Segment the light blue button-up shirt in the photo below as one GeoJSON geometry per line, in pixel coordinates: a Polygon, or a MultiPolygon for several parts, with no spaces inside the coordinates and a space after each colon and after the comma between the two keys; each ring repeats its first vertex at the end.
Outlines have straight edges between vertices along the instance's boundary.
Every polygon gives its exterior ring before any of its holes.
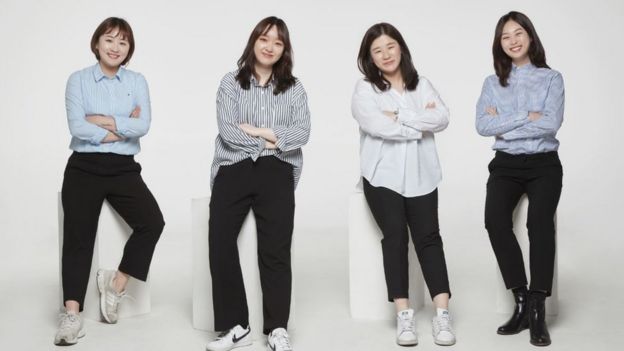
{"type": "Polygon", "coordinates": [[[510,74],[507,87],[501,87],[497,75],[492,75],[486,78],[476,109],[476,128],[479,134],[485,136],[495,136],[495,142],[492,149],[512,154],[531,154],[556,151],[559,145],[556,134],[563,121],[564,103],[564,84],[561,74],[554,70],[546,68],[538,68],[531,64],[518,67],[514,65],[510,74]],[[529,112],[539,112],[543,115],[535,121],[529,121],[528,116],[529,112]],[[498,115],[492,116],[485,111],[489,107],[495,107],[498,115]]]}
{"type": "Polygon", "coordinates": [[[143,75],[121,67],[112,79],[103,74],[99,63],[71,74],[68,80],[66,90],[66,107],[69,129],[72,136],[70,149],[80,152],[114,153],[124,155],[136,155],[140,150],[139,138],[148,132],[151,120],[151,114],[149,94],[147,83],[143,75]],[[85,116],[97,114],[114,117],[117,129],[116,134],[124,139],[110,143],[101,143],[109,131],[86,121],[85,116]],[[138,118],[130,118],[130,115],[138,105],[141,110],[138,118]]]}

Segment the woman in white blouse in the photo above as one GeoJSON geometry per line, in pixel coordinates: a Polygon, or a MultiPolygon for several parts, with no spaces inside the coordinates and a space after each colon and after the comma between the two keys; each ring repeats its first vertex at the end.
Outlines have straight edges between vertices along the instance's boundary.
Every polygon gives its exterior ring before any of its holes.
{"type": "Polygon", "coordinates": [[[358,67],[365,77],[357,82],[352,101],[352,114],[360,126],[361,144],[360,151],[362,180],[365,197],[372,213],[383,234],[382,247],[384,267],[389,301],[394,302],[397,312],[397,344],[402,345],[417,345],[413,308],[409,308],[408,291],[408,226],[410,231],[430,294],[437,311],[432,320],[432,331],[435,343],[441,345],[451,345],[456,342],[448,309],[450,291],[442,241],[439,234],[437,186],[441,179],[441,171],[435,146],[434,133],[444,130],[448,124],[448,110],[429,81],[419,76],[413,64],[408,47],[398,30],[388,23],[379,23],[368,29],[362,41],[358,57],[358,67]]]}

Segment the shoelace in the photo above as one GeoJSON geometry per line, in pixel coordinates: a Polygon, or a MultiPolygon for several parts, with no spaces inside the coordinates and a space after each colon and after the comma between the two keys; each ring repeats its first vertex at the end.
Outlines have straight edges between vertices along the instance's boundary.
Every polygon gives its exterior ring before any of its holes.
{"type": "Polygon", "coordinates": [[[413,331],[415,322],[413,318],[400,318],[401,331],[413,331]]]}
{"type": "Polygon", "coordinates": [[[60,314],[60,330],[62,331],[66,331],[72,329],[77,325],[79,324],[79,320],[77,315],[66,313],[62,313],[64,314],[60,314]]]}
{"type": "Polygon", "coordinates": [[[275,340],[275,344],[277,344],[281,349],[286,350],[292,350],[292,348],[289,341],[288,334],[285,332],[281,332],[281,331],[274,334],[275,340]]]}
{"type": "Polygon", "coordinates": [[[129,298],[135,301],[134,297],[133,297],[125,292],[117,293],[113,291],[113,292],[106,294],[106,300],[107,304],[111,306],[115,313],[117,311],[118,305],[123,299],[129,298]]]}
{"type": "Polygon", "coordinates": [[[452,332],[452,328],[450,322],[451,320],[449,316],[443,315],[442,316],[438,316],[436,319],[436,324],[438,328],[439,331],[445,331],[452,332]]]}

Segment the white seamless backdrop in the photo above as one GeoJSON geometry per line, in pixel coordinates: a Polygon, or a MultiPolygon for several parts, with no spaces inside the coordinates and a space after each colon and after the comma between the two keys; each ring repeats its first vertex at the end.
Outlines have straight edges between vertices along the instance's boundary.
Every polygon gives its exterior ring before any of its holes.
{"type": "MultiPolygon", "coordinates": [[[[68,75],[95,62],[88,44],[95,27],[108,15],[126,18],[135,31],[136,51],[128,68],[145,74],[150,87],[153,123],[137,158],[143,167],[143,177],[161,206],[167,224],[154,260],[153,273],[166,272],[169,261],[181,262],[190,289],[190,198],[209,195],[209,178],[216,132],[215,92],[224,73],[233,70],[254,25],[263,17],[276,14],[288,23],[294,48],[295,72],[307,90],[312,117],[312,136],[304,151],[303,175],[296,194],[297,208],[295,228],[298,270],[307,270],[330,251],[339,256],[346,254],[348,196],[353,190],[359,175],[357,126],[350,113],[350,101],[355,81],[361,76],[355,63],[360,42],[368,26],[381,21],[390,22],[401,31],[411,50],[417,70],[435,85],[451,112],[450,126],[436,137],[444,178],[440,186],[440,221],[456,303],[461,303],[461,293],[481,295],[494,278],[494,258],[482,223],[488,162],[492,157],[492,139],[479,136],[474,129],[475,106],[484,77],[493,73],[491,51],[494,27],[499,17],[510,10],[519,10],[531,17],[546,50],[549,65],[563,74],[566,87],[565,121],[558,135],[561,142],[560,155],[564,169],[564,188],[558,212],[560,279],[574,282],[577,265],[597,262],[602,267],[621,267],[624,225],[617,219],[624,207],[618,174],[622,172],[621,101],[624,96],[622,65],[623,60],[624,6],[620,0],[428,1],[371,0],[261,1],[242,0],[213,2],[197,0],[157,1],[0,0],[0,31],[3,35],[0,58],[1,177],[0,188],[0,258],[4,272],[0,277],[2,297],[12,296],[29,271],[42,270],[53,272],[45,288],[54,289],[57,259],[57,193],[61,187],[70,138],[65,117],[64,90],[68,75]]],[[[609,290],[609,268],[595,270],[597,289],[609,290]]],[[[338,268],[346,281],[346,266],[338,268]]]]}

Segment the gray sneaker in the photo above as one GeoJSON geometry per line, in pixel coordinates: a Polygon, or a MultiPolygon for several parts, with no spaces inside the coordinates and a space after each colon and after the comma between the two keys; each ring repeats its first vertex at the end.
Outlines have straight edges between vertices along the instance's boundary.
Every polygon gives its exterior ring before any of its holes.
{"type": "Polygon", "coordinates": [[[85,337],[85,332],[83,327],[83,323],[82,319],[79,314],[71,312],[66,312],[59,315],[59,327],[54,340],[54,344],[60,346],[66,346],[73,345],[77,343],[79,338],[85,337]]]}
{"type": "Polygon", "coordinates": [[[111,270],[106,270],[100,269],[97,273],[97,283],[100,294],[100,305],[101,313],[105,321],[111,324],[117,323],[118,317],[118,306],[120,301],[126,296],[126,292],[117,293],[113,287],[113,280],[117,271],[111,270]]]}

